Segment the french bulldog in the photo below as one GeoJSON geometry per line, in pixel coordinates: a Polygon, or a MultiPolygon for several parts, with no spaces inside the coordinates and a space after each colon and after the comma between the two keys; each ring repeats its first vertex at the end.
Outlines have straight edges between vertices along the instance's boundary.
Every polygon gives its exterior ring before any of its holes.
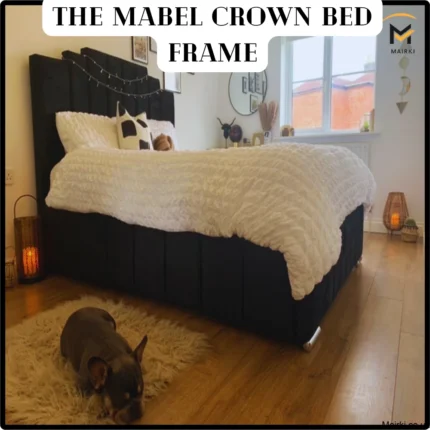
{"type": "Polygon", "coordinates": [[[116,424],[127,424],[140,418],[143,414],[142,396],[144,391],[144,386],[141,363],[144,350],[148,340],[146,334],[134,351],[126,341],[116,330],[116,323],[112,316],[105,310],[93,307],[84,307],[71,314],[63,329],[60,340],[61,355],[70,361],[77,374],[80,388],[85,394],[97,393],[101,395],[104,408],[103,416],[109,416],[116,424]]]}

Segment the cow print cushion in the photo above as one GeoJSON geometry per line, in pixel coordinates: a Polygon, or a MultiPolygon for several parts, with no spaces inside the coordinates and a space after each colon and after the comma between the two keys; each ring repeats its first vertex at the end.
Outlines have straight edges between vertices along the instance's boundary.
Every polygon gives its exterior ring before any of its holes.
{"type": "Polygon", "coordinates": [[[122,149],[145,150],[153,150],[152,139],[147,117],[145,112],[141,113],[135,118],[130,115],[119,101],[117,104],[117,130],[119,146],[122,149]]]}

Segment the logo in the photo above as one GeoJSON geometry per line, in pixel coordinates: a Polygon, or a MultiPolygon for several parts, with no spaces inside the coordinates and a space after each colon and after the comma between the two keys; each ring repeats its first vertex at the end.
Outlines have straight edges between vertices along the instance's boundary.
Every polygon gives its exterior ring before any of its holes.
{"type": "MultiPolygon", "coordinates": [[[[401,43],[406,40],[406,43],[410,45],[412,42],[412,34],[416,31],[412,29],[412,25],[410,24],[402,29],[399,29],[390,23],[390,44],[394,44],[397,41],[401,43]]],[[[410,14],[406,13],[394,13],[384,18],[383,22],[384,21],[394,18],[399,17],[406,17],[412,19],[416,19],[416,17],[410,14]]]]}

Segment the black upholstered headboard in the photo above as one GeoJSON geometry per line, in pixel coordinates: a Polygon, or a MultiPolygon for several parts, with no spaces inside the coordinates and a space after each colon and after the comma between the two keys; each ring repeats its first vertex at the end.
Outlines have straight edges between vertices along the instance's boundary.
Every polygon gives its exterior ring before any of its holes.
{"type": "Polygon", "coordinates": [[[34,142],[37,193],[39,213],[45,208],[45,198],[49,191],[51,169],[64,157],[64,150],[57,133],[55,122],[55,113],[61,111],[70,111],[85,112],[110,116],[116,116],[116,103],[119,99],[133,116],[146,110],[148,118],[174,122],[174,98],[172,93],[163,91],[146,98],[137,98],[119,94],[97,83],[69,60],[73,60],[100,81],[130,94],[144,94],[161,89],[159,80],[149,76],[142,82],[126,84],[113,77],[109,79],[107,73],[100,73],[100,68],[92,60],[112,74],[128,80],[147,76],[147,68],[89,48],[82,48],[80,54],[64,50],[63,57],[67,60],[55,59],[35,54],[30,56],[30,73],[34,142]]]}

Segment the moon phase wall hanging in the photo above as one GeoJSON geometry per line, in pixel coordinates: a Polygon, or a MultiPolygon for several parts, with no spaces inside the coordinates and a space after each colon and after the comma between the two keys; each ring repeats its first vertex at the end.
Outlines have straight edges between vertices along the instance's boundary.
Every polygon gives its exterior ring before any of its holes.
{"type": "MultiPolygon", "coordinates": [[[[411,82],[410,78],[406,74],[406,70],[409,66],[410,62],[409,58],[405,55],[403,55],[399,62],[399,66],[402,70],[402,76],[400,77],[402,88],[399,93],[400,97],[400,101],[396,103],[401,115],[403,113],[409,101],[404,101],[404,98],[408,92],[409,93],[411,86],[411,82]]],[[[402,45],[402,48],[407,48],[407,38],[402,45]]]]}

